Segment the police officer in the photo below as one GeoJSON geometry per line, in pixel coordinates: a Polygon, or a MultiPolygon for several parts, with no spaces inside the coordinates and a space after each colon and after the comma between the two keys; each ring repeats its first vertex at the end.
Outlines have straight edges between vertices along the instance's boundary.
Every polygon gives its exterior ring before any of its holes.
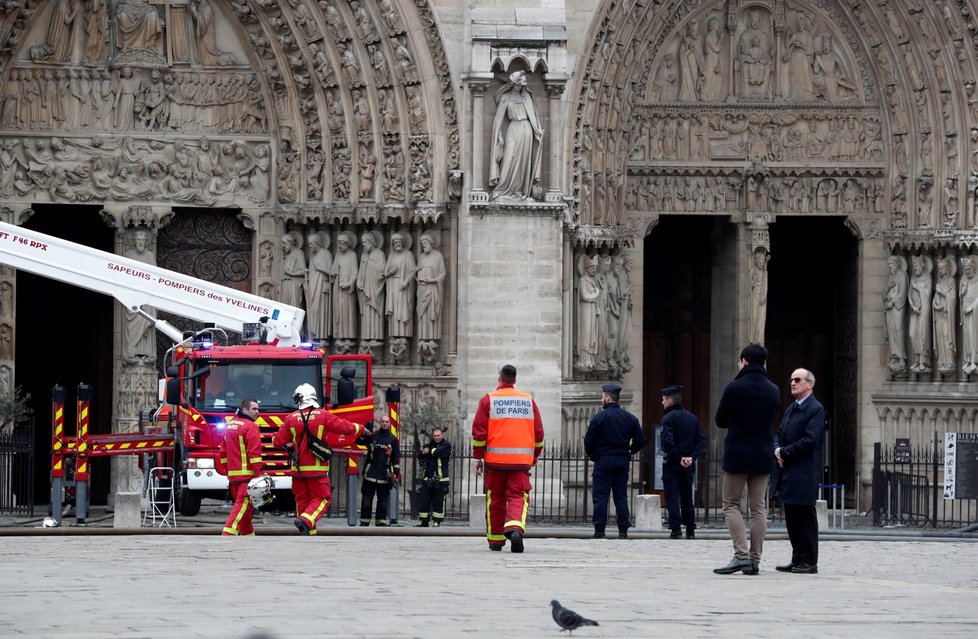
{"type": "Polygon", "coordinates": [[[384,414],[380,419],[380,429],[373,432],[367,441],[368,450],[363,473],[360,526],[369,526],[373,500],[376,494],[377,502],[375,517],[375,526],[387,526],[389,522],[388,517],[390,494],[392,483],[400,481],[400,468],[399,464],[400,452],[398,439],[390,433],[390,417],[384,414]]]}
{"type": "Polygon", "coordinates": [[[423,466],[423,480],[420,490],[419,509],[420,527],[428,527],[430,518],[434,527],[440,527],[444,518],[444,510],[445,496],[448,492],[449,482],[448,463],[452,453],[451,444],[444,437],[444,431],[437,427],[432,430],[432,440],[419,451],[419,458],[423,466]]]}
{"type": "Polygon", "coordinates": [[[682,407],[682,394],[683,386],[672,385],[661,389],[662,405],[665,411],[660,427],[660,441],[663,458],[662,475],[671,532],[670,539],[677,539],[682,537],[681,525],[685,526],[687,540],[695,537],[695,513],[693,499],[693,484],[696,460],[705,450],[706,439],[696,416],[682,407]]]}
{"type": "Polygon", "coordinates": [[[631,455],[641,450],[645,443],[645,437],[639,420],[619,405],[621,386],[613,383],[602,386],[602,409],[592,417],[584,439],[586,453],[594,463],[593,475],[593,512],[594,538],[605,538],[609,492],[613,491],[620,539],[625,539],[630,525],[627,485],[631,455]]]}

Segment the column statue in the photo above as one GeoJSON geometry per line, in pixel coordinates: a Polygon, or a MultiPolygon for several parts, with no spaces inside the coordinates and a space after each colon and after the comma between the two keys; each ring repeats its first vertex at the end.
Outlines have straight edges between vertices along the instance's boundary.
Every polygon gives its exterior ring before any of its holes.
{"type": "Polygon", "coordinates": [[[386,262],[382,247],[383,239],[379,231],[365,231],[361,237],[362,251],[357,276],[356,285],[360,315],[360,328],[361,352],[368,352],[363,348],[378,346],[383,339],[384,333],[383,319],[385,308],[385,286],[384,271],[386,262]]]}
{"type": "Polygon", "coordinates": [[[750,273],[751,283],[751,341],[758,344],[764,344],[766,322],[766,313],[768,297],[768,279],[767,264],[771,256],[765,248],[760,247],[754,250],[750,273]]]}
{"type": "Polygon", "coordinates": [[[322,232],[309,233],[307,240],[310,258],[306,287],[307,325],[311,338],[321,340],[328,339],[331,331],[331,304],[332,272],[333,260],[329,248],[329,236],[322,232]]]}
{"type": "Polygon", "coordinates": [[[303,287],[307,274],[306,261],[302,249],[302,237],[296,230],[283,235],[281,239],[283,254],[283,277],[280,290],[280,302],[297,307],[302,307],[303,295],[303,287]]]}
{"type": "Polygon", "coordinates": [[[593,370],[597,360],[598,348],[598,320],[602,317],[599,302],[601,291],[596,277],[598,270],[598,256],[588,256],[582,253],[577,259],[578,287],[578,298],[576,318],[576,347],[574,369],[583,372],[589,372],[593,370]]]}
{"type": "Polygon", "coordinates": [[[386,311],[388,334],[392,337],[413,337],[414,301],[414,280],[416,272],[416,265],[414,255],[411,251],[411,236],[405,233],[393,232],[390,239],[391,250],[382,275],[386,280],[386,311]]]}
{"type": "Polygon", "coordinates": [[[920,255],[911,257],[912,273],[910,282],[908,302],[910,307],[910,338],[913,354],[912,364],[910,368],[912,372],[925,373],[931,371],[932,301],[933,284],[932,277],[933,262],[928,255],[920,255]]]}
{"type": "Polygon", "coordinates": [[[950,373],[954,371],[956,358],[956,337],[954,320],[957,312],[957,289],[955,281],[956,269],[956,263],[952,257],[944,257],[937,261],[938,275],[934,291],[933,306],[934,340],[937,368],[942,373],[950,373]]]}
{"type": "Polygon", "coordinates": [[[437,355],[437,347],[441,334],[441,317],[443,305],[443,286],[447,273],[443,255],[438,249],[438,235],[426,232],[420,236],[421,253],[417,263],[417,324],[418,352],[423,363],[430,364],[435,362],[437,355]]]}
{"type": "Polygon", "coordinates": [[[358,273],[358,263],[354,250],[357,242],[355,234],[350,231],[342,231],[337,237],[336,243],[337,249],[331,272],[333,289],[332,294],[333,305],[332,314],[332,333],[334,340],[334,349],[337,353],[346,354],[352,352],[352,345],[357,335],[357,317],[356,288],[358,273]]]}
{"type": "MultiPolygon", "coordinates": [[[[127,308],[123,330],[123,360],[130,364],[154,364],[156,360],[156,348],[155,329],[145,318],[135,313],[130,313],[127,308]]],[[[155,266],[156,262],[155,254],[149,249],[149,233],[144,230],[137,230],[130,235],[132,247],[125,251],[125,257],[155,266]]],[[[157,313],[151,308],[146,308],[146,312],[155,317],[157,313]]]]}
{"type": "Polygon", "coordinates": [[[962,327],[963,364],[962,370],[965,374],[970,375],[978,371],[978,331],[978,263],[973,255],[961,258],[962,276],[960,282],[960,291],[959,295],[961,307],[960,323],[962,327]]]}
{"type": "Polygon", "coordinates": [[[908,286],[909,282],[906,270],[906,261],[902,256],[894,255],[887,259],[890,274],[887,289],[884,294],[885,330],[884,337],[889,344],[890,356],[889,367],[894,373],[906,372],[906,347],[905,320],[908,286]]]}

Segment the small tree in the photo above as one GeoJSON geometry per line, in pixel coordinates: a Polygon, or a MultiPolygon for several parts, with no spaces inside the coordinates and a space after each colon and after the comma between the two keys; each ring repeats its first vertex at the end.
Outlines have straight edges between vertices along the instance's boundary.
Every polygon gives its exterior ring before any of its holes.
{"type": "MultiPolygon", "coordinates": [[[[405,448],[410,447],[410,458],[415,459],[421,447],[429,441],[423,436],[437,426],[447,433],[450,433],[453,425],[458,421],[454,405],[449,405],[444,408],[439,407],[433,398],[426,398],[417,403],[402,403],[399,418],[399,425],[402,436],[402,468],[405,463],[405,448]]],[[[418,472],[417,464],[413,464],[414,475],[418,472]]]]}
{"type": "Polygon", "coordinates": [[[9,426],[17,424],[28,419],[33,415],[33,411],[29,404],[31,398],[30,393],[24,394],[21,387],[17,385],[13,392],[5,391],[0,393],[0,432],[9,426]]]}

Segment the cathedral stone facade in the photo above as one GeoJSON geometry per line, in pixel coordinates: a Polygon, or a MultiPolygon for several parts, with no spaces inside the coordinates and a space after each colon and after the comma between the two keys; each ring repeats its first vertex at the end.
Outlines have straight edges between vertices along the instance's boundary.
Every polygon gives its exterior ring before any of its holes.
{"type": "MultiPolygon", "coordinates": [[[[978,95],[977,0],[315,0],[6,0],[0,4],[0,218],[92,244],[102,236],[109,249],[307,309],[306,333],[332,351],[373,353],[378,387],[401,383],[407,402],[433,402],[467,428],[472,408],[506,362],[519,367],[519,385],[535,393],[551,441],[579,442],[606,380],[620,380],[630,406],[650,428],[659,418],[658,388],[669,383],[685,384],[687,403],[706,425],[743,345],[756,340],[772,350],[771,373],[787,400],[787,373],[799,366],[812,369],[832,420],[828,465],[835,481],[867,487],[875,441],[889,447],[897,436],[925,444],[946,431],[976,432],[978,366],[978,95]]],[[[155,399],[161,349],[146,322],[115,304],[100,353],[87,357],[73,344],[60,356],[81,362],[64,374],[102,380],[105,404],[98,412],[102,430],[128,431],[155,399]]],[[[72,320],[31,304],[21,276],[7,267],[0,272],[0,385],[23,385],[44,403],[52,381],[23,338],[34,323],[68,333],[72,320]]],[[[111,491],[127,489],[131,471],[116,472],[111,491]]]]}

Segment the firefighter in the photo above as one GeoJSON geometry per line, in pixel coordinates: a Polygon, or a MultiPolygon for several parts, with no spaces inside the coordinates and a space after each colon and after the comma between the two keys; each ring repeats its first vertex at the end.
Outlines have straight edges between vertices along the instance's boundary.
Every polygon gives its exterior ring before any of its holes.
{"type": "Polygon", "coordinates": [[[249,481],[263,471],[261,448],[260,431],[255,421],[260,411],[258,402],[254,399],[247,399],[242,402],[233,419],[227,422],[219,448],[216,469],[229,480],[229,488],[234,504],[225,524],[222,535],[236,536],[241,535],[254,535],[253,518],[254,507],[247,491],[249,481]]]}
{"type": "Polygon", "coordinates": [[[515,388],[517,369],[508,363],[500,371],[497,389],[483,396],[478,405],[472,425],[473,453],[476,474],[481,474],[485,467],[487,539],[491,550],[500,552],[509,538],[512,553],[522,553],[524,549],[523,537],[530,490],[530,470],[535,464],[543,448],[544,432],[539,410],[531,395],[515,388]]]}
{"type": "Polygon", "coordinates": [[[376,526],[387,526],[391,487],[394,482],[401,482],[399,461],[400,455],[398,439],[390,433],[390,417],[385,415],[379,419],[381,429],[373,431],[365,440],[368,449],[364,462],[360,518],[360,526],[369,526],[373,501],[376,494],[377,503],[374,521],[376,526]]]}
{"type": "Polygon", "coordinates": [[[296,388],[293,399],[297,409],[285,419],[274,436],[273,445],[280,448],[284,447],[289,454],[292,478],[292,489],[295,497],[297,518],[293,522],[301,535],[317,535],[316,523],[327,510],[331,496],[331,489],[329,477],[329,461],[321,459],[314,454],[308,442],[307,430],[317,439],[324,441],[328,432],[358,437],[363,431],[362,426],[336,416],[320,407],[316,390],[309,384],[302,384],[296,388]]]}
{"type": "Polygon", "coordinates": [[[445,439],[443,429],[435,427],[432,431],[432,440],[419,452],[419,457],[423,465],[423,479],[420,489],[419,509],[420,527],[428,527],[430,518],[434,527],[439,527],[444,519],[444,503],[449,487],[448,463],[452,452],[451,444],[445,439]]]}

